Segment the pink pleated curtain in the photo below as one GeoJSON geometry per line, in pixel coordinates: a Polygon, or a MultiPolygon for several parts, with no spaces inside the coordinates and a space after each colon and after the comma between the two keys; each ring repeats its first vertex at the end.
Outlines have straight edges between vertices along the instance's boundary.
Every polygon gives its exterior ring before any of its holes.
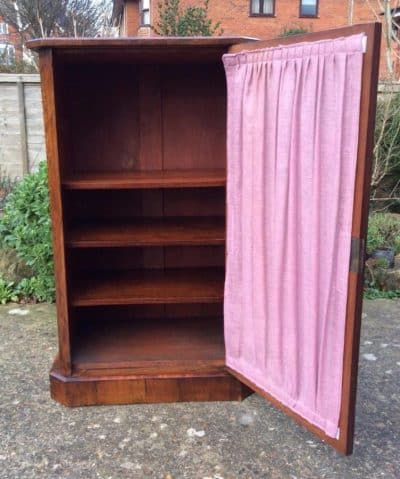
{"type": "Polygon", "coordinates": [[[340,411],[345,324],[354,190],[358,139],[363,47],[363,34],[349,37],[225,55],[223,59],[227,77],[228,103],[227,259],[224,308],[226,364],[332,437],[337,437],[340,411]]]}

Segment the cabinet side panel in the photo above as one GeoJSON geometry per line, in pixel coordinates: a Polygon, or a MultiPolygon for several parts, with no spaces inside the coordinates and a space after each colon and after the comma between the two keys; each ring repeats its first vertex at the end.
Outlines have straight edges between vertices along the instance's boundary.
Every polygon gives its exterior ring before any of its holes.
{"type": "Polygon", "coordinates": [[[46,145],[48,165],[48,173],[50,204],[50,210],[52,225],[52,233],[54,257],[56,297],[58,325],[59,351],[59,367],[65,375],[69,375],[71,371],[70,344],[66,273],[63,222],[63,210],[60,177],[60,164],[58,140],[55,84],[54,57],[51,49],[47,49],[40,52],[40,67],[44,121],[46,136],[46,145]]]}

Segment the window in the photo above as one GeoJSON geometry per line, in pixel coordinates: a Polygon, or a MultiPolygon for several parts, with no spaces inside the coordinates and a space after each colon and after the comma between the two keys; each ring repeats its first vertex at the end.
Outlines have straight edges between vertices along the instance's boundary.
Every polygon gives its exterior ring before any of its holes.
{"type": "Polygon", "coordinates": [[[8,65],[13,63],[13,62],[15,58],[15,50],[13,45],[6,43],[0,43],[0,63],[8,65]]]}
{"type": "Polygon", "coordinates": [[[253,16],[274,16],[275,12],[275,0],[251,0],[250,7],[250,14],[253,16]]]}
{"type": "Polygon", "coordinates": [[[8,35],[8,27],[7,23],[3,22],[0,22],[0,34],[6,35],[7,33],[8,35]]]}
{"type": "Polygon", "coordinates": [[[318,13],[318,0],[300,0],[300,17],[316,17],[318,13]]]}
{"type": "Polygon", "coordinates": [[[140,5],[140,14],[141,24],[142,26],[146,26],[150,25],[150,0],[141,0],[140,5]]]}

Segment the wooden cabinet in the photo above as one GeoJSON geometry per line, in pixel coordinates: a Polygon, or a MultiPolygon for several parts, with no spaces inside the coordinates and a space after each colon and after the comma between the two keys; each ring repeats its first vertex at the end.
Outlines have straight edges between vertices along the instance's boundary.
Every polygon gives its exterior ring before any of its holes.
{"type": "MultiPolygon", "coordinates": [[[[47,144],[57,298],[59,353],[50,374],[52,398],[68,406],[146,402],[237,400],[244,398],[253,391],[225,368],[223,317],[225,252],[226,117],[226,83],[221,57],[229,51],[343,35],[366,31],[371,42],[376,42],[377,26],[368,25],[270,42],[261,42],[239,37],[196,38],[46,39],[30,41],[30,47],[39,50],[47,144]]],[[[346,376],[350,381],[345,392],[343,414],[352,422],[359,327],[361,282],[357,275],[350,286],[349,295],[353,305],[346,338],[346,376]]],[[[371,135],[367,135],[373,112],[373,85],[376,66],[376,50],[371,50],[364,77],[366,107],[361,134],[365,158],[371,155],[371,135]]],[[[365,230],[365,195],[360,194],[356,208],[360,216],[359,226],[365,230]]],[[[349,451],[351,431],[344,442],[331,444],[345,452],[349,451]]],[[[360,171],[358,190],[365,188],[368,173],[360,171]]]]}

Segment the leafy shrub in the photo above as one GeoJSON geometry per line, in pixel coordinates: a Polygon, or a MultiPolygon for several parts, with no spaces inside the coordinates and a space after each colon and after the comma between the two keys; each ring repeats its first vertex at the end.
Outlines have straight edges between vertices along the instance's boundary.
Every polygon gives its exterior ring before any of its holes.
{"type": "Polygon", "coordinates": [[[382,99],[377,104],[375,135],[374,160],[371,185],[372,189],[371,194],[372,199],[371,206],[374,208],[381,208],[387,206],[392,208],[400,205],[400,93],[389,93],[382,99]]]}
{"type": "Polygon", "coordinates": [[[14,290],[14,283],[5,281],[4,279],[0,277],[0,304],[5,304],[10,301],[16,301],[18,300],[18,296],[14,290]]]}
{"type": "Polygon", "coordinates": [[[214,24],[208,17],[208,8],[209,0],[204,0],[203,5],[199,6],[189,6],[184,9],[181,9],[180,0],[163,0],[158,3],[158,15],[159,19],[155,30],[157,34],[168,36],[211,36],[216,33],[222,34],[222,30],[219,22],[214,24]]]}
{"type": "Polygon", "coordinates": [[[1,210],[4,206],[8,196],[16,185],[17,181],[16,179],[10,178],[12,177],[6,173],[0,166],[0,208],[1,210]]]}
{"type": "Polygon", "coordinates": [[[400,298],[400,290],[397,290],[383,291],[373,287],[367,287],[364,291],[364,297],[367,299],[378,299],[382,298],[389,299],[395,299],[400,298]]]}
{"type": "Polygon", "coordinates": [[[34,274],[32,278],[23,280],[20,284],[15,286],[15,291],[25,296],[29,296],[40,301],[53,301],[55,294],[53,270],[53,257],[51,239],[51,226],[50,221],[47,176],[47,165],[43,162],[36,173],[29,174],[17,185],[9,196],[4,209],[4,213],[0,221],[0,240],[3,246],[15,249],[20,257],[31,267],[34,274]]]}
{"type": "Polygon", "coordinates": [[[370,254],[377,249],[391,247],[395,248],[396,255],[400,253],[400,217],[389,213],[375,213],[370,215],[369,220],[367,243],[367,254],[370,254]]]}
{"type": "Polygon", "coordinates": [[[302,34],[308,33],[308,30],[302,27],[296,25],[294,26],[285,26],[282,31],[279,37],[285,37],[302,34]]]}

